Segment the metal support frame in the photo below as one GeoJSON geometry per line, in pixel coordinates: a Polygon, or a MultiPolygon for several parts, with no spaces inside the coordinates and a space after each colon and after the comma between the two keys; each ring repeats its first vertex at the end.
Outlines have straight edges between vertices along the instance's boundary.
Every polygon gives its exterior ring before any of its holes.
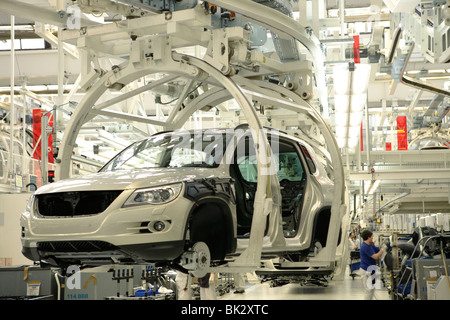
{"type": "MultiPolygon", "coordinates": [[[[35,25],[35,31],[37,35],[38,35],[54,46],[57,47],[59,46],[59,37],[57,37],[47,30],[46,29],[44,24],[40,22],[36,22],[35,25]]],[[[76,59],[79,59],[79,54],[77,49],[71,45],[65,44],[63,44],[64,52],[76,59]]]]}
{"type": "Polygon", "coordinates": [[[320,48],[320,43],[318,39],[309,28],[300,24],[296,21],[292,19],[287,19],[285,15],[272,9],[258,3],[248,0],[211,0],[210,3],[226,8],[242,15],[262,26],[270,30],[276,31],[279,35],[283,35],[298,41],[308,49],[314,62],[315,80],[319,89],[319,99],[323,109],[323,116],[327,119],[329,114],[328,105],[328,99],[326,87],[324,67],[324,56],[320,48]]]}
{"type": "MultiPolygon", "coordinates": [[[[180,127],[202,105],[234,98],[243,112],[252,132],[258,161],[258,184],[255,198],[253,219],[248,247],[233,263],[233,267],[254,269],[259,266],[263,244],[267,215],[276,218],[279,214],[280,187],[276,173],[266,174],[262,169],[273,164],[262,162],[261,158],[271,159],[271,150],[256,111],[244,90],[250,90],[284,108],[307,115],[320,129],[323,135],[335,169],[335,185],[329,231],[327,241],[328,245],[310,261],[329,267],[335,265],[339,231],[336,227],[347,212],[347,202],[344,175],[341,157],[334,135],[320,113],[294,91],[263,81],[255,81],[233,75],[233,71],[227,59],[222,59],[228,52],[227,47],[234,44],[238,51],[243,49],[239,44],[246,41],[247,34],[239,27],[233,27],[220,30],[204,31],[203,27],[211,23],[210,17],[198,7],[180,12],[173,12],[169,19],[166,14],[130,20],[124,23],[88,28],[81,37],[72,30],[63,33],[63,39],[76,39],[78,46],[85,49],[93,45],[93,49],[102,53],[119,55],[129,52],[129,59],[105,73],[97,71],[89,82],[90,86],[84,97],[75,110],[65,130],[61,144],[60,157],[61,162],[57,172],[57,179],[69,178],[71,159],[76,137],[84,124],[98,114],[121,117],[171,128],[180,127]],[[211,84],[215,87],[191,101],[180,113],[175,107],[166,121],[158,121],[139,116],[104,110],[107,106],[135,95],[146,89],[151,89],[161,84],[156,81],[148,84],[146,88],[136,89],[119,97],[96,105],[102,95],[110,89],[119,89],[140,78],[157,73],[169,74],[161,83],[178,77],[187,79],[187,88],[197,81],[211,84]],[[206,47],[208,43],[213,46],[213,57],[207,55],[202,59],[173,52],[174,48],[189,44],[201,44],[206,47]],[[198,33],[182,39],[185,35],[192,33],[189,28],[195,29],[198,33]],[[148,38],[138,38],[149,33],[158,35],[148,38]],[[111,41],[117,41],[117,46],[103,45],[111,41]],[[139,36],[130,41],[129,33],[139,36]],[[178,27],[181,23],[184,27],[183,31],[178,27]],[[221,41],[217,41],[217,37],[221,37],[221,41]]],[[[266,7],[250,1],[211,1],[215,4],[220,4],[264,25],[275,23],[270,27],[280,34],[287,35],[303,43],[313,55],[316,80],[321,91],[321,104],[327,114],[327,101],[322,55],[315,37],[304,28],[282,14],[266,7]]],[[[241,55],[236,56],[245,64],[257,63],[264,67],[276,69],[277,63],[270,61],[265,65],[266,59],[261,55],[241,55]]],[[[275,243],[280,240],[280,233],[274,230],[271,241],[275,243]]],[[[183,99],[189,90],[185,89],[181,95],[183,99]]],[[[307,74],[308,67],[299,73],[307,74]]],[[[305,64],[299,63],[297,67],[304,68],[305,64]]]]}

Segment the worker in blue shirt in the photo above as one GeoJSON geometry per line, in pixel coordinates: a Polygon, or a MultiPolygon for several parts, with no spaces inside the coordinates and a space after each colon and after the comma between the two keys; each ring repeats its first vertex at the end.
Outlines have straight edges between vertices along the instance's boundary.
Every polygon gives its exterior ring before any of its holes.
{"type": "Polygon", "coordinates": [[[360,251],[360,267],[362,270],[363,275],[362,279],[364,287],[366,291],[366,299],[376,299],[375,292],[377,285],[376,281],[376,277],[378,269],[376,262],[383,254],[383,250],[377,247],[373,243],[373,233],[368,230],[364,230],[361,234],[363,241],[360,251]]]}

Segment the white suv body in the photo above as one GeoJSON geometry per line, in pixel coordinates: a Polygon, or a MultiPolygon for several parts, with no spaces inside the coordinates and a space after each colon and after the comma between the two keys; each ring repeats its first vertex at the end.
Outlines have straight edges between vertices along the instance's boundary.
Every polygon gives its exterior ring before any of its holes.
{"type": "MultiPolygon", "coordinates": [[[[257,168],[254,148],[249,130],[215,129],[198,131],[163,132],[134,143],[109,161],[98,173],[59,181],[42,187],[35,192],[21,218],[23,253],[29,259],[59,266],[75,264],[88,266],[115,263],[140,263],[153,262],[178,263],[181,255],[199,241],[208,244],[212,261],[222,261],[231,255],[240,253],[248,246],[256,187],[257,168]]],[[[266,233],[263,242],[262,253],[296,256],[296,261],[304,261],[318,245],[324,247],[326,243],[334,186],[314,149],[306,142],[282,132],[267,131],[277,165],[281,191],[281,219],[267,219],[266,233]],[[284,242],[273,243],[270,232],[277,229],[270,226],[271,223],[282,223],[284,242]]]]}

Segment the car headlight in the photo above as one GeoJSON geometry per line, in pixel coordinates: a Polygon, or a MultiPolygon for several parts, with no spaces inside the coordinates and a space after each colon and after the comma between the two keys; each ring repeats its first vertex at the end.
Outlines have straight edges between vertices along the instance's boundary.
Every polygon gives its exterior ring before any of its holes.
{"type": "Polygon", "coordinates": [[[124,207],[129,206],[141,205],[146,204],[164,204],[169,202],[173,200],[180,194],[182,187],[181,182],[176,184],[168,185],[151,188],[139,189],[135,190],[132,195],[128,198],[124,204],[124,207]]]}

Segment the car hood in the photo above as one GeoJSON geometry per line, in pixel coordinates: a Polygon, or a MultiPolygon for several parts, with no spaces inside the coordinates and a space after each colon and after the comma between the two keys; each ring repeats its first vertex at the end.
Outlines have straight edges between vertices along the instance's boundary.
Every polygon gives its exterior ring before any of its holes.
{"type": "Polygon", "coordinates": [[[134,170],[120,170],[112,172],[102,172],[66,179],[43,186],[36,191],[36,194],[75,191],[112,190],[120,190],[150,187],[191,180],[202,178],[215,177],[225,177],[226,175],[224,171],[218,169],[206,168],[191,168],[154,168],[134,170]]]}

